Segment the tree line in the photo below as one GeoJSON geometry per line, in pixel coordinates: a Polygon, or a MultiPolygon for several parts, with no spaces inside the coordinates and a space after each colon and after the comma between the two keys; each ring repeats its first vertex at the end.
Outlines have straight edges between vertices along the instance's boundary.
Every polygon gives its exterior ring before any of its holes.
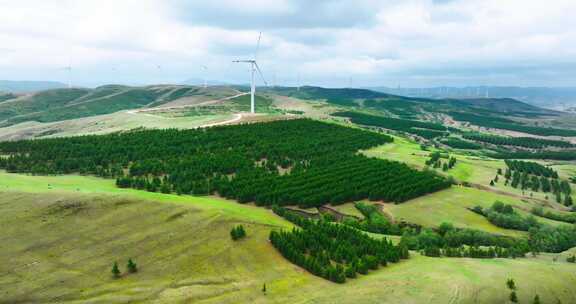
{"type": "Polygon", "coordinates": [[[406,247],[393,245],[391,241],[385,239],[377,240],[355,229],[342,225],[320,221],[303,220],[301,228],[295,228],[290,231],[271,231],[269,238],[273,246],[288,260],[315,275],[337,283],[343,283],[348,279],[354,278],[359,274],[367,274],[371,270],[375,270],[390,263],[395,263],[410,256],[406,247]]]}
{"type": "Polygon", "coordinates": [[[526,240],[517,239],[509,237],[492,234],[474,229],[458,228],[449,223],[442,223],[438,228],[432,229],[423,229],[419,232],[406,230],[403,235],[400,243],[412,250],[418,250],[424,255],[434,257],[460,257],[483,258],[494,258],[496,257],[509,258],[523,257],[529,250],[529,246],[526,240]]]}
{"type": "Polygon", "coordinates": [[[528,231],[528,237],[527,242],[529,250],[535,253],[542,252],[550,252],[555,253],[562,252],[576,246],[576,225],[565,226],[567,225],[555,226],[539,223],[533,215],[526,217],[521,216],[514,210],[512,206],[499,202],[495,202],[492,207],[484,209],[478,206],[471,210],[477,213],[486,216],[489,221],[495,225],[503,228],[528,231]]]}
{"type": "MultiPolygon", "coordinates": [[[[514,188],[520,188],[523,190],[530,190],[536,192],[541,191],[545,193],[551,192],[555,195],[557,203],[562,203],[567,206],[573,206],[573,201],[571,195],[571,187],[568,181],[558,179],[558,173],[552,169],[541,165],[537,163],[520,161],[506,160],[506,163],[509,167],[504,174],[505,180],[505,185],[509,185],[514,188]]],[[[498,175],[491,183],[492,186],[493,183],[498,181],[498,175]]],[[[498,171],[500,174],[501,170],[498,171]]]]}
{"type": "Polygon", "coordinates": [[[446,136],[447,134],[447,128],[439,124],[405,119],[385,117],[372,115],[349,111],[342,112],[337,112],[330,115],[349,118],[355,124],[379,127],[392,130],[413,134],[428,139],[446,136]]]}
{"type": "Polygon", "coordinates": [[[529,137],[506,137],[494,135],[469,133],[463,135],[463,138],[470,140],[488,143],[500,146],[514,146],[526,148],[537,149],[541,149],[549,147],[571,148],[575,146],[572,143],[564,141],[558,140],[553,140],[529,137]]]}
{"type": "Polygon", "coordinates": [[[367,199],[400,202],[451,186],[447,180],[430,172],[417,171],[401,163],[358,155],[356,151],[391,142],[392,138],[382,134],[304,119],[231,126],[222,126],[198,130],[141,130],[105,135],[18,141],[0,143],[0,153],[10,155],[0,160],[0,167],[12,172],[24,172],[38,174],[82,173],[117,178],[117,185],[156,192],[200,195],[216,194],[243,202],[254,202],[259,205],[292,204],[309,207],[331,203],[336,204],[354,200],[367,199]]]}
{"type": "Polygon", "coordinates": [[[468,141],[453,137],[449,137],[445,138],[440,141],[441,143],[449,146],[456,149],[478,150],[479,150],[483,148],[481,145],[473,142],[468,141]]]}
{"type": "Polygon", "coordinates": [[[497,201],[489,208],[483,208],[479,206],[475,206],[472,210],[474,212],[484,216],[493,224],[501,228],[527,231],[533,227],[540,227],[541,225],[534,216],[525,217],[516,212],[511,205],[497,201]]]}
{"type": "Polygon", "coordinates": [[[568,151],[548,151],[542,150],[534,152],[526,151],[514,151],[500,150],[495,153],[491,153],[489,156],[494,158],[501,159],[538,159],[561,160],[576,160],[576,151],[572,150],[568,151]]]}
{"type": "Polygon", "coordinates": [[[454,157],[445,156],[449,159],[448,160],[447,162],[441,162],[442,154],[437,151],[429,154],[429,159],[425,161],[426,166],[431,166],[435,169],[441,168],[443,172],[444,171],[448,171],[448,170],[453,168],[456,163],[457,159],[454,157]]]}
{"type": "Polygon", "coordinates": [[[514,160],[505,160],[505,163],[510,170],[518,171],[523,173],[526,172],[526,173],[538,176],[542,176],[550,178],[558,178],[558,173],[551,168],[547,167],[535,162],[520,161],[514,160]]]}
{"type": "Polygon", "coordinates": [[[452,111],[447,113],[455,120],[460,121],[468,122],[475,125],[488,128],[508,130],[536,135],[547,136],[563,136],[565,137],[576,136],[576,130],[549,128],[525,125],[522,123],[508,119],[496,116],[480,115],[469,113],[452,111]]]}

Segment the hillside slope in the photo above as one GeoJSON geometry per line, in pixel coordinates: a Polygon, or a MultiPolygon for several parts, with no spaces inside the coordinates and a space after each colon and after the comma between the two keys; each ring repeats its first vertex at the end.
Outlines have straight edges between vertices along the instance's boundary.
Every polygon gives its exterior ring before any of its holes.
{"type": "Polygon", "coordinates": [[[504,303],[510,293],[505,286],[506,279],[514,277],[519,288],[518,295],[522,303],[528,303],[537,292],[545,303],[573,303],[576,296],[570,287],[576,283],[574,266],[547,254],[515,260],[509,259],[429,258],[415,253],[407,261],[382,268],[341,285],[316,277],[286,261],[267,241],[269,230],[292,226],[267,210],[214,198],[170,195],[114,188],[113,181],[81,176],[61,176],[43,177],[0,173],[0,219],[3,244],[0,250],[0,285],[0,303],[128,303],[395,303],[504,303]],[[113,279],[109,270],[116,260],[124,273],[127,258],[133,258],[141,270],[136,274],[123,275],[121,279],[113,279]],[[244,240],[233,243],[229,236],[230,227],[243,223],[249,236],[244,240]],[[266,295],[261,292],[263,284],[267,287],[266,295]]]}
{"type": "Polygon", "coordinates": [[[231,94],[231,89],[215,88],[204,89],[199,87],[183,86],[163,86],[131,87],[115,85],[108,85],[92,89],[77,88],[48,90],[0,103],[0,126],[8,126],[27,121],[49,122],[114,113],[123,110],[159,106],[180,99],[194,97],[203,97],[207,99],[218,98],[231,94]]]}

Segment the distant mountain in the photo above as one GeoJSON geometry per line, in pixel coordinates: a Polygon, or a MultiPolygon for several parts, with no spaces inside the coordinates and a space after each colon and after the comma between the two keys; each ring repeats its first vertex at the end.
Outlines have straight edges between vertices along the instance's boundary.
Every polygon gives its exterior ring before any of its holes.
{"type": "Polygon", "coordinates": [[[411,97],[432,98],[456,98],[460,99],[479,98],[510,98],[515,99],[539,106],[553,109],[562,110],[571,106],[576,106],[576,87],[555,88],[543,87],[507,87],[485,86],[476,86],[472,87],[443,87],[421,88],[400,88],[378,87],[368,88],[381,92],[411,97]]]}
{"type": "Polygon", "coordinates": [[[426,97],[418,97],[404,96],[367,89],[339,88],[326,88],[307,86],[298,88],[290,87],[278,87],[263,89],[279,94],[304,99],[310,99],[323,100],[333,104],[348,106],[368,107],[387,111],[400,116],[406,115],[408,117],[412,116],[418,112],[426,112],[467,111],[479,111],[492,112],[493,114],[518,116],[523,117],[537,115],[556,115],[561,113],[541,108],[524,102],[509,98],[450,98],[438,99],[426,97]]]}
{"type": "MultiPolygon", "coordinates": [[[[188,85],[203,86],[205,82],[205,80],[204,79],[196,78],[191,78],[186,80],[181,83],[183,85],[188,85]]],[[[230,85],[230,84],[225,82],[212,80],[207,80],[206,83],[209,86],[219,86],[230,85]]]]}
{"type": "Polygon", "coordinates": [[[64,84],[59,82],[47,81],[20,81],[0,80],[0,91],[8,92],[13,93],[28,93],[35,92],[52,89],[64,88],[67,86],[64,84]]]}

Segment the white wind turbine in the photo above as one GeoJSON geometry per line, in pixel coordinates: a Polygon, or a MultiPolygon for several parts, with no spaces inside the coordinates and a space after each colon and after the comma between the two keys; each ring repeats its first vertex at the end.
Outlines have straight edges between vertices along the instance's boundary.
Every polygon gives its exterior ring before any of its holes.
{"type": "Polygon", "coordinates": [[[261,33],[260,33],[258,38],[256,50],[253,60],[235,60],[232,62],[239,63],[249,63],[250,65],[251,79],[251,110],[250,110],[252,114],[255,113],[255,92],[256,88],[255,83],[255,74],[257,71],[262,80],[267,87],[267,83],[257,63],[257,56],[261,38],[261,33]]]}
{"type": "Polygon", "coordinates": [[[69,64],[69,65],[63,68],[67,73],[67,85],[68,89],[72,88],[72,67],[70,63],[69,64]]]}

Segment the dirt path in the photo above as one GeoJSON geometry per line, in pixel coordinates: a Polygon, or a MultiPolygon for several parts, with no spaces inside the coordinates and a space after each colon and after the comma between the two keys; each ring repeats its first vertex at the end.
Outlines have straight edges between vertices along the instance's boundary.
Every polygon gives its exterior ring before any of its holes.
{"type": "Polygon", "coordinates": [[[235,117],[229,120],[213,123],[211,123],[199,126],[198,128],[203,128],[215,126],[222,125],[230,124],[241,120],[243,117],[242,113],[238,113],[234,115],[236,116],[235,117]]]}

